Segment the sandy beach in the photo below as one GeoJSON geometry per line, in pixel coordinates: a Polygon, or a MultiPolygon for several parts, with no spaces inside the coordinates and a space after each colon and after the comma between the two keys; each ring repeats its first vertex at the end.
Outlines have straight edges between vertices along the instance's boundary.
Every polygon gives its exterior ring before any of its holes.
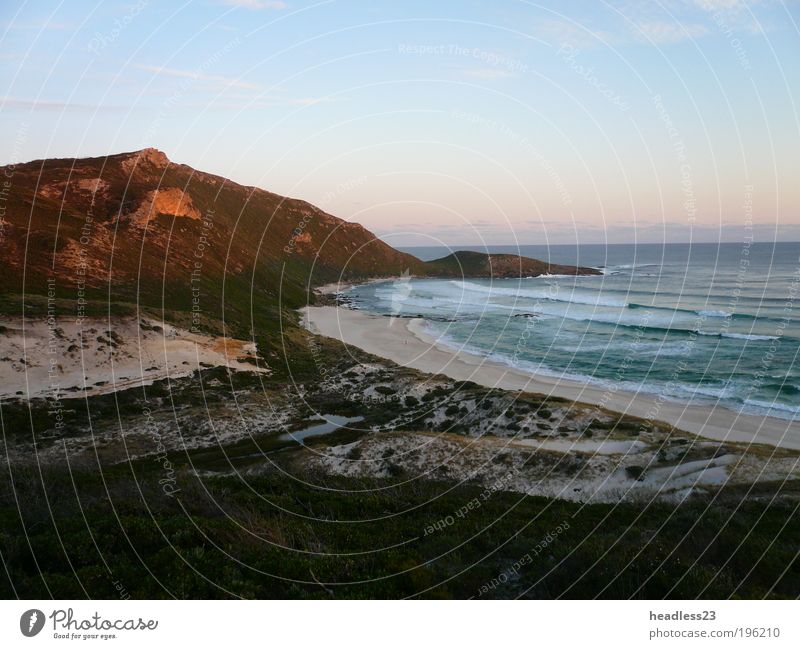
{"type": "Polygon", "coordinates": [[[721,407],[696,406],[662,399],[655,395],[617,391],[541,375],[535,375],[462,351],[457,352],[441,345],[424,333],[422,319],[390,318],[339,307],[307,307],[302,310],[304,325],[314,333],[341,340],[345,343],[404,366],[430,373],[440,373],[456,380],[468,380],[484,386],[544,394],[602,407],[635,416],[668,423],[682,430],[715,440],[749,444],[764,444],[787,449],[800,449],[800,423],[781,419],[740,414],[721,407]]]}

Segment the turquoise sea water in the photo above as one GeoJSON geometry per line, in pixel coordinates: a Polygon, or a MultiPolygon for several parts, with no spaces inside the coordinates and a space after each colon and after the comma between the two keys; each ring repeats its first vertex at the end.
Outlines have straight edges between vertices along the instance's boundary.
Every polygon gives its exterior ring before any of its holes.
{"type": "MultiPolygon", "coordinates": [[[[596,277],[545,277],[505,280],[439,280],[403,279],[355,287],[347,293],[355,307],[384,315],[424,317],[429,333],[453,349],[463,349],[524,370],[625,390],[661,394],[671,399],[702,404],[718,404],[736,411],[793,419],[800,419],[800,243],[613,245],[493,247],[487,252],[512,252],[555,262],[600,267],[604,274],[596,277]]],[[[444,248],[408,248],[409,252],[428,260],[450,253],[444,248]]]]}

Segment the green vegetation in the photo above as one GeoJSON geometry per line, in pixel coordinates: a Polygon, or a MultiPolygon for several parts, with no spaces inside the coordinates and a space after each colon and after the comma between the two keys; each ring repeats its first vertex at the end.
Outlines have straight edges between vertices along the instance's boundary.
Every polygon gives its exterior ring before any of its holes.
{"type": "Polygon", "coordinates": [[[746,503],[737,510],[731,498],[710,508],[700,502],[683,506],[583,505],[497,492],[463,518],[453,515],[482,492],[478,488],[417,480],[405,486],[392,486],[396,479],[360,480],[302,474],[290,480],[276,472],[258,477],[205,477],[201,482],[183,473],[175,497],[168,497],[159,489],[157,463],[103,469],[45,470],[42,490],[36,469],[14,471],[13,490],[4,489],[0,501],[0,549],[7,572],[0,580],[2,597],[115,598],[117,580],[136,598],[179,597],[183,598],[272,597],[311,598],[482,597],[662,598],[797,597],[800,569],[797,559],[800,529],[793,505],[746,503]],[[566,522],[570,525],[507,582],[491,589],[484,588],[566,522]],[[452,519],[430,534],[430,526],[452,519]]]}
{"type": "MultiPolygon", "coordinates": [[[[307,469],[305,448],[277,437],[283,430],[305,427],[315,412],[365,416],[367,424],[383,425],[402,410],[401,402],[350,403],[307,382],[307,399],[288,426],[228,443],[167,453],[175,484],[164,492],[165,465],[151,454],[128,462],[99,443],[97,455],[71,456],[69,464],[14,461],[0,476],[0,553],[8,572],[0,581],[0,595],[7,597],[116,597],[118,582],[134,597],[224,598],[228,597],[355,598],[380,597],[645,597],[660,598],[793,597],[798,594],[800,529],[790,485],[760,485],[749,494],[733,488],[718,493],[712,506],[703,498],[681,504],[584,505],[499,491],[486,495],[485,487],[426,479],[406,480],[391,448],[383,455],[387,478],[369,479],[338,477],[307,469]],[[570,525],[515,576],[491,588],[486,587],[566,522],[570,525]],[[464,516],[455,515],[476,498],[482,503],[464,516]]],[[[285,406],[291,394],[279,380],[214,368],[182,381],[157,383],[147,388],[148,403],[158,421],[165,421],[174,406],[185,422],[200,421],[237,395],[241,404],[263,408],[285,406]]],[[[130,390],[65,404],[71,413],[63,440],[84,432],[90,417],[98,436],[120,418],[127,424],[141,417],[142,391],[130,390]]],[[[2,404],[2,420],[10,444],[32,429],[49,434],[44,404],[2,404]]],[[[581,469],[581,458],[555,459],[532,453],[530,461],[551,464],[557,473],[568,476],[581,469]]],[[[333,343],[321,343],[314,355],[342,374],[345,358],[333,343]]],[[[364,433],[343,429],[316,442],[318,448],[355,441],[364,433]]],[[[470,386],[465,389],[470,400],[502,402],[503,393],[470,386]]],[[[517,395],[516,412],[532,410],[542,404],[541,396],[517,395]]],[[[492,460],[502,476],[510,456],[501,452],[492,460]]],[[[409,416],[420,415],[431,402],[410,402],[409,416]]],[[[376,373],[378,378],[413,371],[385,369],[376,373]]],[[[346,458],[356,462],[362,453],[354,447],[346,458]]],[[[194,432],[182,424],[182,435],[189,441],[194,432]]]]}

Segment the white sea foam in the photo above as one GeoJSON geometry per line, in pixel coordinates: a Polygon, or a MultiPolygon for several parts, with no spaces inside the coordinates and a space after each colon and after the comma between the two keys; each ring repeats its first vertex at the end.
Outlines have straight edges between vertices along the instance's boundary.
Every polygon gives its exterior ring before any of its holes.
{"type": "Polygon", "coordinates": [[[725,338],[740,339],[755,341],[776,340],[779,338],[777,336],[767,335],[749,334],[730,332],[724,332],[720,335],[725,338]]]}
{"type": "Polygon", "coordinates": [[[720,310],[699,310],[695,312],[699,315],[707,317],[717,317],[726,318],[731,316],[732,314],[728,312],[720,310]]]}
{"type": "Polygon", "coordinates": [[[488,286],[461,281],[453,280],[452,284],[464,291],[481,293],[490,295],[505,296],[579,304],[599,306],[604,306],[625,308],[629,304],[623,300],[608,298],[598,295],[584,294],[572,292],[566,295],[550,290],[533,290],[521,288],[505,288],[494,285],[488,286]]]}
{"type": "MultiPolygon", "coordinates": [[[[774,415],[774,411],[780,411],[794,415],[800,414],[800,406],[793,406],[776,402],[750,399],[748,399],[743,402],[746,409],[748,407],[762,409],[769,412],[774,415]]],[[[791,417],[793,420],[795,417],[791,417]]]]}
{"type": "MultiPolygon", "coordinates": [[[[403,313],[459,317],[445,325],[433,319],[430,335],[449,348],[484,357],[528,373],[627,391],[655,394],[679,403],[717,404],[738,411],[790,419],[800,417],[800,407],[781,385],[764,384],[757,391],[748,383],[770,345],[783,312],[778,296],[789,290],[781,284],[766,295],[760,283],[744,292],[736,310],[730,305],[730,294],[715,265],[713,278],[704,273],[703,259],[689,270],[680,264],[630,264],[608,265],[602,282],[594,282],[595,277],[542,277],[518,280],[482,280],[413,279],[411,293],[399,300],[391,283],[362,288],[359,293],[359,307],[375,306],[380,313],[399,304],[403,313]],[[648,269],[660,276],[658,281],[646,277],[648,269]],[[512,317],[531,314],[532,318],[512,317]]],[[[800,337],[800,321],[793,317],[783,324],[782,344],[771,358],[770,377],[797,376],[793,352],[800,337]]],[[[727,272],[734,281],[739,267],[732,261],[727,272]]]]}

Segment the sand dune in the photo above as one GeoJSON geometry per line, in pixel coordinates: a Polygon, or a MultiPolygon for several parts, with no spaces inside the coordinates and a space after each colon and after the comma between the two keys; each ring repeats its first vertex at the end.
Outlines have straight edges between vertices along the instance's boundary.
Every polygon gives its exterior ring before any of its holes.
{"type": "Polygon", "coordinates": [[[44,319],[9,319],[4,321],[0,339],[4,357],[0,359],[0,398],[28,398],[100,394],[145,384],[168,377],[175,378],[188,375],[201,367],[226,366],[236,370],[268,371],[263,363],[255,364],[255,344],[240,340],[196,334],[152,319],[115,318],[110,328],[108,319],[87,319],[80,325],[73,319],[59,319],[49,322],[44,319]]]}

